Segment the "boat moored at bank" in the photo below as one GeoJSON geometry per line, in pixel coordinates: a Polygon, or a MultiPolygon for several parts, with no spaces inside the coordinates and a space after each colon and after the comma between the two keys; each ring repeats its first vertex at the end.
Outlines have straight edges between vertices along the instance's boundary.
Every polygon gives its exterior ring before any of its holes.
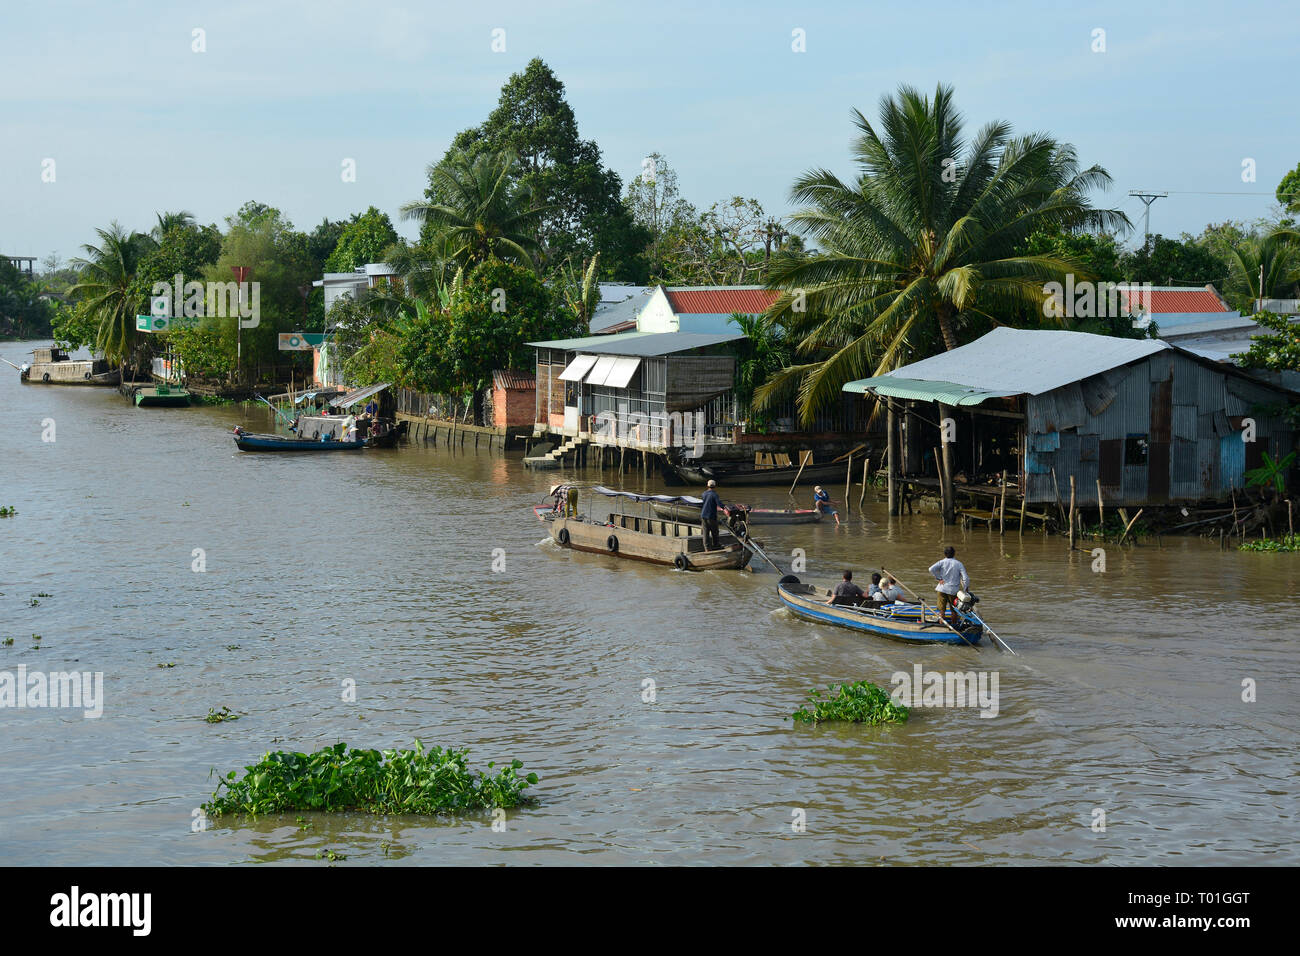
{"type": "Polygon", "coordinates": [[[25,383],[40,384],[89,386],[116,386],[120,380],[120,371],[111,367],[105,359],[72,359],[64,349],[52,347],[35,349],[32,353],[32,362],[19,368],[20,380],[25,383]]]}

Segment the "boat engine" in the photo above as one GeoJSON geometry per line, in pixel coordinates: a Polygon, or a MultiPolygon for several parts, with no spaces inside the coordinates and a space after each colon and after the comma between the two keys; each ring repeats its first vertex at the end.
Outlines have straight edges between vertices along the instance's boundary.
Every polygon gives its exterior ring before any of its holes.
{"type": "Polygon", "coordinates": [[[728,515],[727,524],[730,531],[738,538],[744,538],[747,534],[747,519],[750,507],[743,504],[733,504],[725,509],[728,515]]]}
{"type": "Polygon", "coordinates": [[[979,600],[978,597],[963,590],[959,590],[957,595],[956,608],[962,612],[969,612],[979,600]]]}

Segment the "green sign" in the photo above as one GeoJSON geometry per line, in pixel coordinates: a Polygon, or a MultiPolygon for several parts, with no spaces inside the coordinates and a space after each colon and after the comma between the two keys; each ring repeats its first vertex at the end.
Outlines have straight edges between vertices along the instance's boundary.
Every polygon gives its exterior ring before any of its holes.
{"type": "Polygon", "coordinates": [[[158,315],[136,315],[136,331],[151,333],[165,332],[174,327],[179,328],[192,328],[199,324],[199,317],[178,317],[174,319],[168,316],[158,315]]]}

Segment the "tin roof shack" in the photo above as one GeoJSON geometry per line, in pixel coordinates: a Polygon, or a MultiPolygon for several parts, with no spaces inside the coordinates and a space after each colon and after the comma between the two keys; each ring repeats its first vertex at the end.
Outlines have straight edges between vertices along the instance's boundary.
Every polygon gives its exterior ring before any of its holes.
{"type": "Polygon", "coordinates": [[[485,412],[485,416],[496,428],[508,429],[533,425],[536,405],[536,380],[534,376],[507,370],[497,370],[492,373],[493,384],[488,390],[485,412]]]}
{"type": "Polygon", "coordinates": [[[740,333],[637,332],[528,343],[537,349],[535,432],[560,434],[580,443],[637,448],[659,454],[695,441],[702,428],[711,441],[729,441],[736,418],[734,390],[735,359],[719,347],[744,337],[740,333]]]}
{"type": "Polygon", "coordinates": [[[1012,487],[1030,503],[1053,502],[1074,476],[1079,503],[1096,503],[1098,483],[1105,505],[1140,506],[1225,498],[1244,485],[1244,472],[1261,464],[1264,450],[1277,458],[1292,449],[1297,435],[1283,417],[1266,409],[1298,400],[1298,395],[1160,340],[1120,338],[1065,331],[1022,330],[1000,327],[970,344],[880,376],[846,384],[845,391],[864,392],[891,400],[901,432],[900,468],[894,475],[926,484],[926,475],[938,477],[933,450],[940,447],[938,403],[955,425],[948,448],[957,492],[1007,471],[1012,487]]]}

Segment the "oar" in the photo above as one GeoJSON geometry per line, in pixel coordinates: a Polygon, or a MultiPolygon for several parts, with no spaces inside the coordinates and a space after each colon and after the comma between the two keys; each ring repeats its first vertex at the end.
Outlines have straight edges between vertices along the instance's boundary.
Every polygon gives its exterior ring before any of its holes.
{"type": "Polygon", "coordinates": [[[6,359],[0,358],[0,361],[4,361],[5,363],[9,365],[16,370],[22,371],[21,367],[11,362],[6,359]]]}
{"type": "Polygon", "coordinates": [[[733,534],[742,545],[747,547],[754,553],[760,556],[766,561],[778,572],[784,576],[786,572],[757,545],[757,543],[751,540],[746,530],[745,536],[741,537],[733,534]]]}
{"type": "MultiPolygon", "coordinates": [[[[920,602],[922,602],[922,611],[921,620],[924,621],[924,605],[923,601],[918,594],[891,572],[882,567],[881,570],[882,574],[889,576],[920,602]]],[[[978,647],[944,619],[941,611],[937,611],[938,621],[954,633],[958,635],[965,643],[978,651],[978,647]]]]}
{"type": "Polygon", "coordinates": [[[276,416],[284,420],[287,425],[292,425],[292,420],[283,415],[271,402],[259,394],[255,394],[254,397],[266,404],[274,412],[276,416]]]}
{"type": "MultiPolygon", "coordinates": [[[[996,647],[1000,650],[1005,650],[1012,653],[1015,657],[1019,655],[977,615],[972,614],[979,622],[984,629],[988,631],[996,647]]],[[[913,591],[903,582],[890,572],[882,567],[881,572],[891,577],[906,590],[919,600],[919,596],[913,591]]],[[[943,621],[941,614],[939,619],[943,621]]],[[[957,633],[965,639],[958,631],[957,633]]],[[[949,629],[954,629],[949,625],[949,629]]]]}
{"type": "Polygon", "coordinates": [[[1019,656],[1002,638],[977,615],[973,615],[990,635],[1000,650],[1004,649],[1015,656],[1019,656]]]}

